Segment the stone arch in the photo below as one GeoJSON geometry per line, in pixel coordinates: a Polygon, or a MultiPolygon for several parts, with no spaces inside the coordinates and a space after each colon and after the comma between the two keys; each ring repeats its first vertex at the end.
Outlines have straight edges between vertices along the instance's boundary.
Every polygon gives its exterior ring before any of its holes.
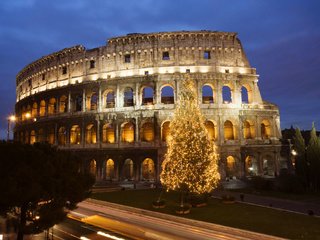
{"type": "Polygon", "coordinates": [[[90,94],[90,99],[88,100],[91,100],[87,103],[89,104],[88,108],[90,111],[94,111],[97,110],[98,102],[98,96],[96,92],[92,92],[91,96],[90,94]]]}
{"type": "Polygon", "coordinates": [[[89,171],[95,178],[97,174],[97,163],[95,159],[91,159],[93,160],[90,160],[89,167],[89,171]]]}
{"type": "Polygon", "coordinates": [[[226,162],[226,175],[227,177],[231,177],[235,176],[237,171],[236,162],[236,158],[233,156],[229,155],[228,157],[227,155],[226,162]]]}
{"type": "Polygon", "coordinates": [[[243,135],[244,139],[254,139],[255,137],[255,127],[252,121],[248,120],[245,120],[243,123],[243,135]]]}
{"type": "Polygon", "coordinates": [[[152,87],[148,86],[143,86],[141,90],[141,92],[142,102],[141,100],[142,105],[153,105],[154,103],[154,89],[152,87]]]}
{"type": "Polygon", "coordinates": [[[70,144],[79,144],[77,145],[81,144],[81,130],[79,126],[80,125],[73,125],[70,130],[70,144]]]}
{"type": "Polygon", "coordinates": [[[230,120],[226,120],[224,123],[224,140],[235,140],[234,126],[232,122],[230,120]]]}
{"type": "Polygon", "coordinates": [[[128,87],[127,86],[124,90],[123,95],[124,97],[123,102],[124,100],[123,104],[125,104],[122,106],[127,107],[134,106],[134,92],[132,88],[128,87]]]}
{"type": "Polygon", "coordinates": [[[59,100],[59,112],[62,113],[66,113],[68,109],[67,108],[68,104],[68,100],[67,96],[63,95],[62,95],[59,100]]]}
{"type": "Polygon", "coordinates": [[[152,142],[154,139],[154,124],[151,122],[146,122],[142,125],[141,130],[141,140],[145,142],[152,142]]]}
{"type": "Polygon", "coordinates": [[[56,113],[56,98],[50,98],[48,102],[48,115],[52,115],[56,113]]]}
{"type": "Polygon", "coordinates": [[[37,138],[39,143],[40,142],[45,142],[45,139],[43,127],[42,129],[41,127],[38,131],[37,138]]]}
{"type": "Polygon", "coordinates": [[[170,121],[164,121],[161,126],[161,139],[163,142],[167,142],[167,139],[169,135],[170,129],[170,121]]]}
{"type": "Polygon", "coordinates": [[[110,158],[108,159],[107,159],[105,164],[106,170],[105,168],[106,174],[106,179],[108,180],[112,180],[115,176],[115,165],[114,161],[110,158]]]}
{"type": "Polygon", "coordinates": [[[262,156],[262,165],[263,175],[266,176],[274,177],[275,176],[276,168],[275,164],[275,160],[272,156],[272,154],[264,154],[266,155],[262,156]]]}
{"type": "Polygon", "coordinates": [[[124,142],[130,143],[134,142],[135,138],[135,124],[131,122],[127,122],[123,124],[122,123],[121,134],[121,141],[124,142]]]}
{"type": "Polygon", "coordinates": [[[92,124],[88,124],[86,128],[86,144],[95,144],[97,140],[97,132],[95,127],[94,124],[90,123],[92,124]]]}
{"type": "Polygon", "coordinates": [[[49,144],[54,144],[55,142],[55,128],[51,126],[50,128],[49,126],[49,128],[47,132],[48,132],[47,136],[47,140],[49,144]]]}
{"type": "Polygon", "coordinates": [[[103,103],[104,101],[103,107],[106,108],[114,108],[115,106],[115,94],[113,89],[108,89],[104,91],[103,96],[103,103]]]}
{"type": "Polygon", "coordinates": [[[58,145],[65,145],[66,143],[66,128],[64,127],[60,127],[58,130],[58,145]]]}
{"type": "Polygon", "coordinates": [[[269,120],[264,119],[261,123],[261,138],[264,139],[269,139],[271,136],[271,125],[269,120]]]}
{"type": "Polygon", "coordinates": [[[259,165],[257,160],[254,156],[248,155],[247,157],[246,155],[245,162],[245,172],[247,176],[257,176],[259,173],[259,165]]]}
{"type": "Polygon", "coordinates": [[[36,134],[35,130],[31,130],[30,135],[30,144],[34,144],[36,141],[36,134]]]}
{"type": "Polygon", "coordinates": [[[209,104],[214,103],[214,98],[213,89],[212,85],[208,84],[204,84],[202,87],[202,103],[205,104],[209,104]]]}
{"type": "Polygon", "coordinates": [[[207,120],[206,122],[205,120],[205,126],[207,130],[208,134],[208,140],[213,141],[216,139],[216,128],[215,124],[211,121],[207,120]]]}
{"type": "Polygon", "coordinates": [[[31,116],[34,118],[38,116],[38,106],[37,102],[34,102],[32,106],[31,116]]]}
{"type": "Polygon", "coordinates": [[[109,123],[107,123],[103,125],[102,130],[102,142],[105,143],[115,143],[115,132],[113,124],[109,123]]]}
{"type": "Polygon", "coordinates": [[[129,180],[130,181],[134,179],[134,165],[132,159],[127,159],[124,161],[123,170],[123,177],[125,180],[129,180]]]}
{"type": "Polygon", "coordinates": [[[46,104],[45,100],[41,100],[40,103],[39,114],[41,117],[46,115],[46,104]]]}
{"type": "Polygon", "coordinates": [[[249,104],[253,102],[253,95],[252,86],[249,84],[243,84],[241,87],[241,102],[245,104],[247,103],[249,104]]]}
{"type": "Polygon", "coordinates": [[[83,99],[82,95],[78,94],[77,94],[74,99],[73,106],[73,111],[76,112],[81,112],[83,107],[83,99]]]}
{"type": "Polygon", "coordinates": [[[170,85],[163,85],[160,90],[161,94],[161,103],[164,104],[174,104],[174,88],[170,85]]]}
{"type": "Polygon", "coordinates": [[[233,101],[233,92],[232,88],[228,85],[224,85],[222,88],[222,102],[226,104],[234,102],[233,101]]]}
{"type": "Polygon", "coordinates": [[[150,158],[145,158],[142,163],[141,166],[142,179],[147,181],[154,180],[155,178],[155,166],[154,161],[150,158]]]}

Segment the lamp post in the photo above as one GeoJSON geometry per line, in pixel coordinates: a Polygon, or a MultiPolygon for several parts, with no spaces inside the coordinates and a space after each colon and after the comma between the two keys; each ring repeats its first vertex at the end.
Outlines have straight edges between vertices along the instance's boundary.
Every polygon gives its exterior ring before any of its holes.
{"type": "Polygon", "coordinates": [[[16,121],[16,117],[14,115],[10,115],[7,120],[8,120],[7,133],[7,141],[9,141],[10,137],[10,133],[11,123],[16,121]]]}

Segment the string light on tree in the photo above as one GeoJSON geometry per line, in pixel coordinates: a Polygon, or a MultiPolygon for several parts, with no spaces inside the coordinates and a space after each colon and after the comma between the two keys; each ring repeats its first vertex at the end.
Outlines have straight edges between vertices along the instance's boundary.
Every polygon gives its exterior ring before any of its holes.
{"type": "Polygon", "coordinates": [[[170,130],[167,142],[168,148],[162,166],[163,171],[160,176],[161,183],[169,190],[188,191],[192,193],[200,194],[210,192],[217,187],[220,177],[217,164],[218,156],[214,142],[209,140],[207,131],[204,123],[205,119],[201,113],[197,99],[197,93],[194,82],[188,76],[187,79],[181,81],[181,91],[172,122],[170,124],[170,130]]]}

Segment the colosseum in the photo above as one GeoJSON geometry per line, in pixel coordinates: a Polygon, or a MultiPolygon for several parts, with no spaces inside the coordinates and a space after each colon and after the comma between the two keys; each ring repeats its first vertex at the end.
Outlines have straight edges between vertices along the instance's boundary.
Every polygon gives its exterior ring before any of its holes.
{"type": "Polygon", "coordinates": [[[98,48],[88,49],[80,45],[65,49],[43,57],[28,65],[16,77],[16,116],[18,120],[15,129],[15,139],[25,143],[48,142],[63,150],[72,151],[83,159],[83,168],[95,174],[97,181],[158,181],[162,162],[166,149],[166,140],[178,95],[180,82],[188,76],[196,82],[201,110],[205,117],[208,136],[217,145],[220,157],[219,168],[222,177],[242,178],[256,175],[270,177],[277,175],[282,164],[281,157],[281,137],[279,111],[277,106],[262,99],[258,85],[259,76],[249,63],[237,34],[229,32],[205,31],[182,31],[144,34],[134,33],[108,39],[106,45],[98,48]]]}

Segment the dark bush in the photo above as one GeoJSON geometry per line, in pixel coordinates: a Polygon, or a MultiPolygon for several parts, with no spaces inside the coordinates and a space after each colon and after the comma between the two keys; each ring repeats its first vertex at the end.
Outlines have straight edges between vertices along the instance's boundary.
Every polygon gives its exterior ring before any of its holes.
{"type": "Polygon", "coordinates": [[[299,194],[304,192],[304,188],[302,183],[299,178],[299,177],[293,174],[286,173],[282,173],[276,180],[276,189],[283,192],[299,194]]]}
{"type": "Polygon", "coordinates": [[[264,178],[259,176],[253,176],[251,180],[252,187],[256,190],[272,190],[274,186],[274,184],[273,180],[264,178]]]}

